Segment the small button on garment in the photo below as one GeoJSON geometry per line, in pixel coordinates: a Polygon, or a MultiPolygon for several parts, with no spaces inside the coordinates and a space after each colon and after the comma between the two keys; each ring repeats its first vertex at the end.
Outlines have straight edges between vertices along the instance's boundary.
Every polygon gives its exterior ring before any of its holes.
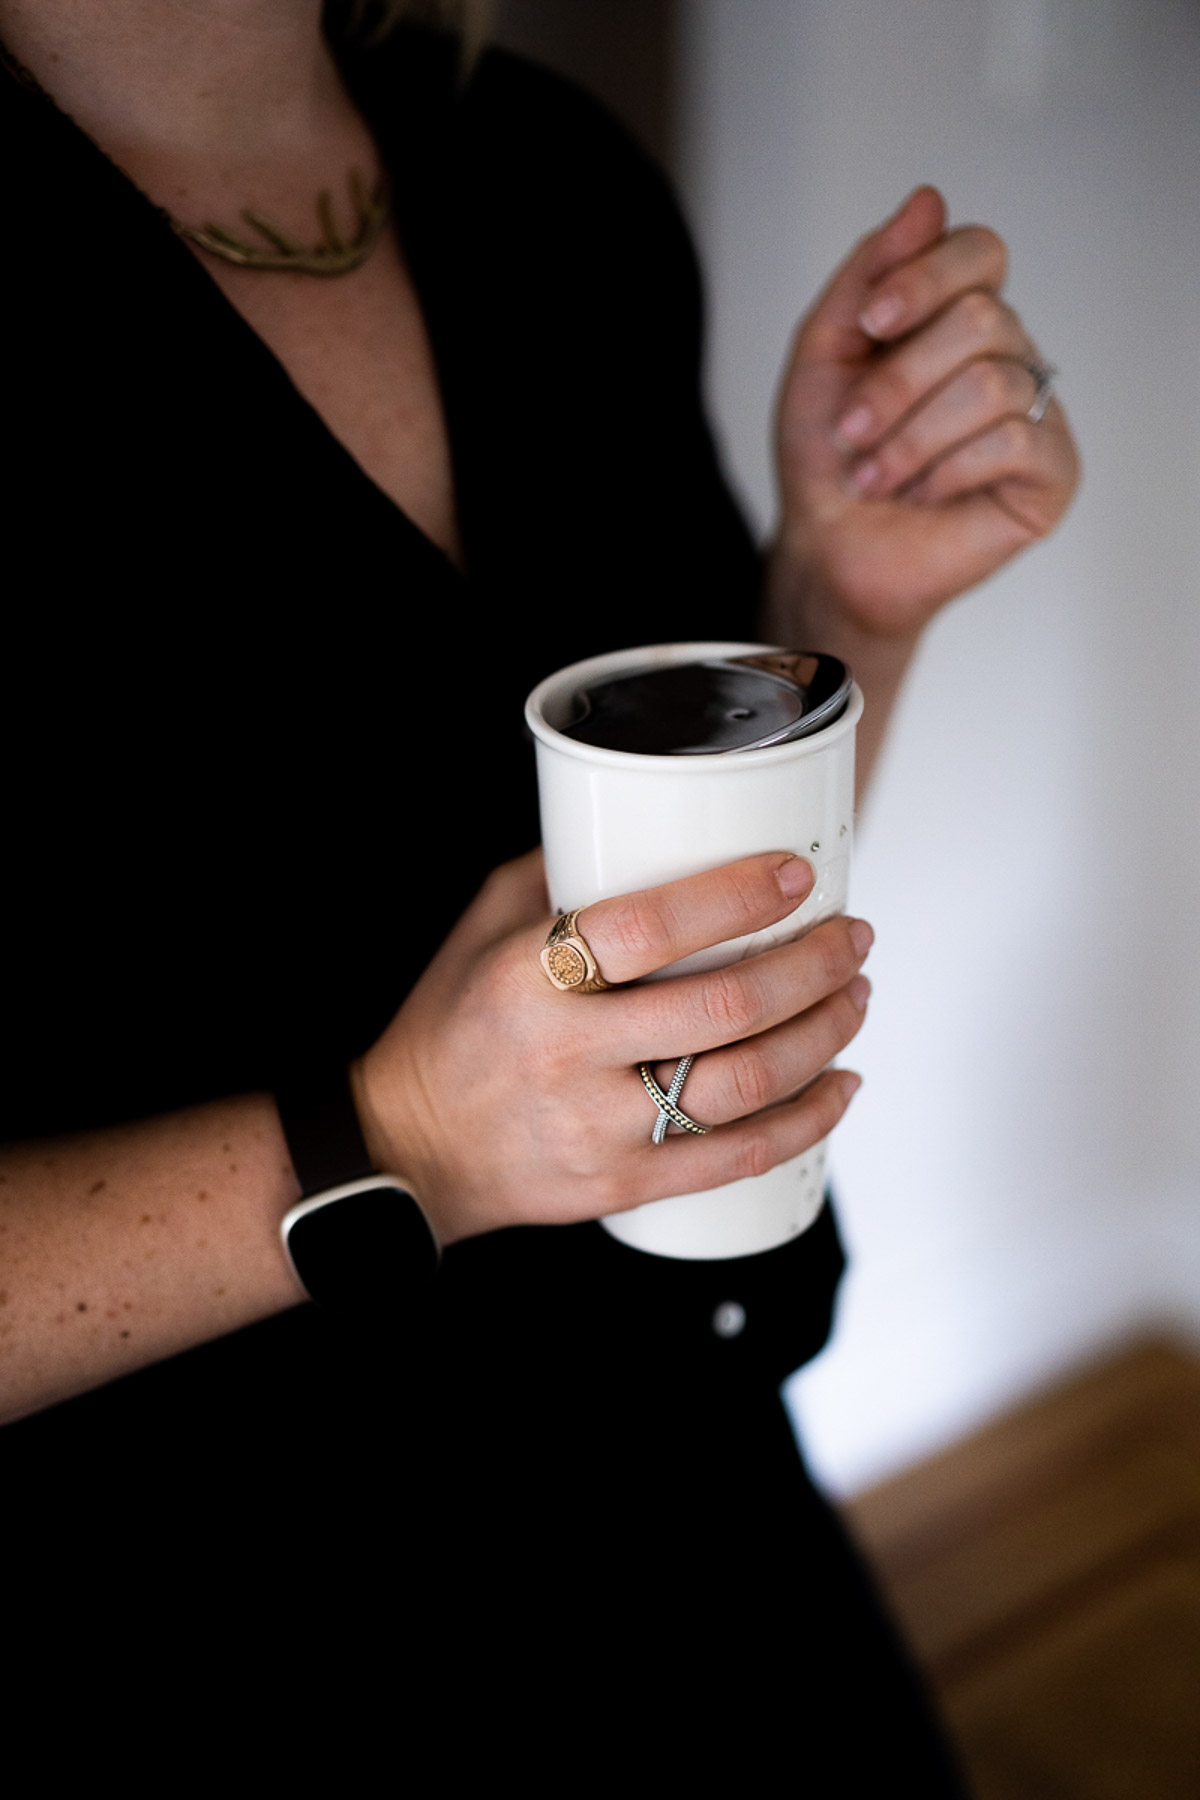
{"type": "Polygon", "coordinates": [[[727,1301],[722,1303],[715,1309],[712,1319],[712,1328],[719,1337],[729,1339],[739,1336],[746,1325],[746,1313],[744,1307],[736,1301],[727,1301]]]}

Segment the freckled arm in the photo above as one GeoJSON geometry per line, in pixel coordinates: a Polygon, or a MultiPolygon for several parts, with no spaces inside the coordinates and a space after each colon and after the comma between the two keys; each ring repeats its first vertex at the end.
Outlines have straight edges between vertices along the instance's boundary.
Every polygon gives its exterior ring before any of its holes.
{"type": "Polygon", "coordinates": [[[278,1224],[300,1193],[272,1098],[263,1095],[243,1097],[116,1129],[7,1147],[0,1154],[0,1420],[7,1422],[282,1310],[304,1298],[281,1247],[278,1224]]]}

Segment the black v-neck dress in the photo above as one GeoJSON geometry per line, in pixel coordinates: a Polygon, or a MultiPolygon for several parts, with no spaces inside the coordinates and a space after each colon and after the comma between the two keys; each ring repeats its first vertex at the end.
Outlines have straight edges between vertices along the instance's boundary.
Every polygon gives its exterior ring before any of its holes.
{"type": "MultiPolygon", "coordinates": [[[[450,436],[466,569],[463,576],[364,474],[152,206],[42,94],[0,73],[8,276],[5,283],[4,983],[0,1127],[8,1140],[111,1123],[277,1083],[371,1043],[491,868],[537,841],[536,792],[521,703],[535,681],[570,660],[639,641],[752,635],[760,560],[720,473],[699,400],[700,289],[687,236],[662,179],[590,100],[528,64],[491,53],[460,95],[448,43],[407,30],[344,65],[393,175],[399,227],[431,334],[450,436]]],[[[842,1255],[829,1212],[799,1241],[766,1257],[692,1266],[638,1255],[591,1226],[500,1232],[450,1250],[428,1315],[336,1322],[305,1306],[12,1426],[3,1435],[3,1497],[33,1633],[107,1707],[127,1681],[190,1728],[215,1695],[246,1713],[320,1666],[323,1725],[403,1742],[439,1703],[518,1757],[547,1744],[547,1712],[623,1754],[631,1721],[648,1724],[674,1761],[732,1739],[751,1767],[781,1746],[832,1742],[864,1782],[914,1769],[926,1794],[956,1791],[913,1681],[839,1528],[804,1476],[776,1390],[825,1340],[842,1255]],[[746,1308],[741,1337],[717,1337],[711,1317],[727,1299],[746,1308]]]]}

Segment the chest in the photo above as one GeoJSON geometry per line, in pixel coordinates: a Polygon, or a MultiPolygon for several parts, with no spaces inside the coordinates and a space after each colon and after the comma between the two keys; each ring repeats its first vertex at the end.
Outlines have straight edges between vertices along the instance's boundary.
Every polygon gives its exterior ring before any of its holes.
{"type": "Polygon", "coordinates": [[[279,361],[295,386],[362,469],[452,560],[460,560],[449,447],[430,343],[413,283],[393,234],[386,232],[365,264],[348,274],[329,278],[241,269],[197,250],[207,274],[279,361]]]}

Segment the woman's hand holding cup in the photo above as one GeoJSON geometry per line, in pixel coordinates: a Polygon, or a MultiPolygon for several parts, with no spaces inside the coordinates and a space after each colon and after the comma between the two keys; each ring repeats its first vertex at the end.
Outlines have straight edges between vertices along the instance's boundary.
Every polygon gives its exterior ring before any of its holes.
{"type": "Polygon", "coordinates": [[[586,994],[556,990],[539,961],[550,925],[540,851],[495,870],[378,1042],[353,1069],[356,1096],[373,1160],[411,1184],[444,1243],[508,1225],[576,1222],[760,1174],[818,1143],[839,1120],[859,1082],[855,1075],[826,1066],[858,1033],[870,987],[859,972],[873,938],[865,922],[837,916],[802,937],[716,970],[644,980],[696,951],[769,927],[796,910],[813,886],[813,871],[804,859],[778,851],[583,908],[576,923],[610,989],[586,994]],[[703,1136],[673,1131],[661,1146],[650,1141],[657,1113],[636,1070],[645,1061],[665,1088],[678,1058],[695,1054],[686,1092],[687,1114],[713,1129],[703,1136]]]}

